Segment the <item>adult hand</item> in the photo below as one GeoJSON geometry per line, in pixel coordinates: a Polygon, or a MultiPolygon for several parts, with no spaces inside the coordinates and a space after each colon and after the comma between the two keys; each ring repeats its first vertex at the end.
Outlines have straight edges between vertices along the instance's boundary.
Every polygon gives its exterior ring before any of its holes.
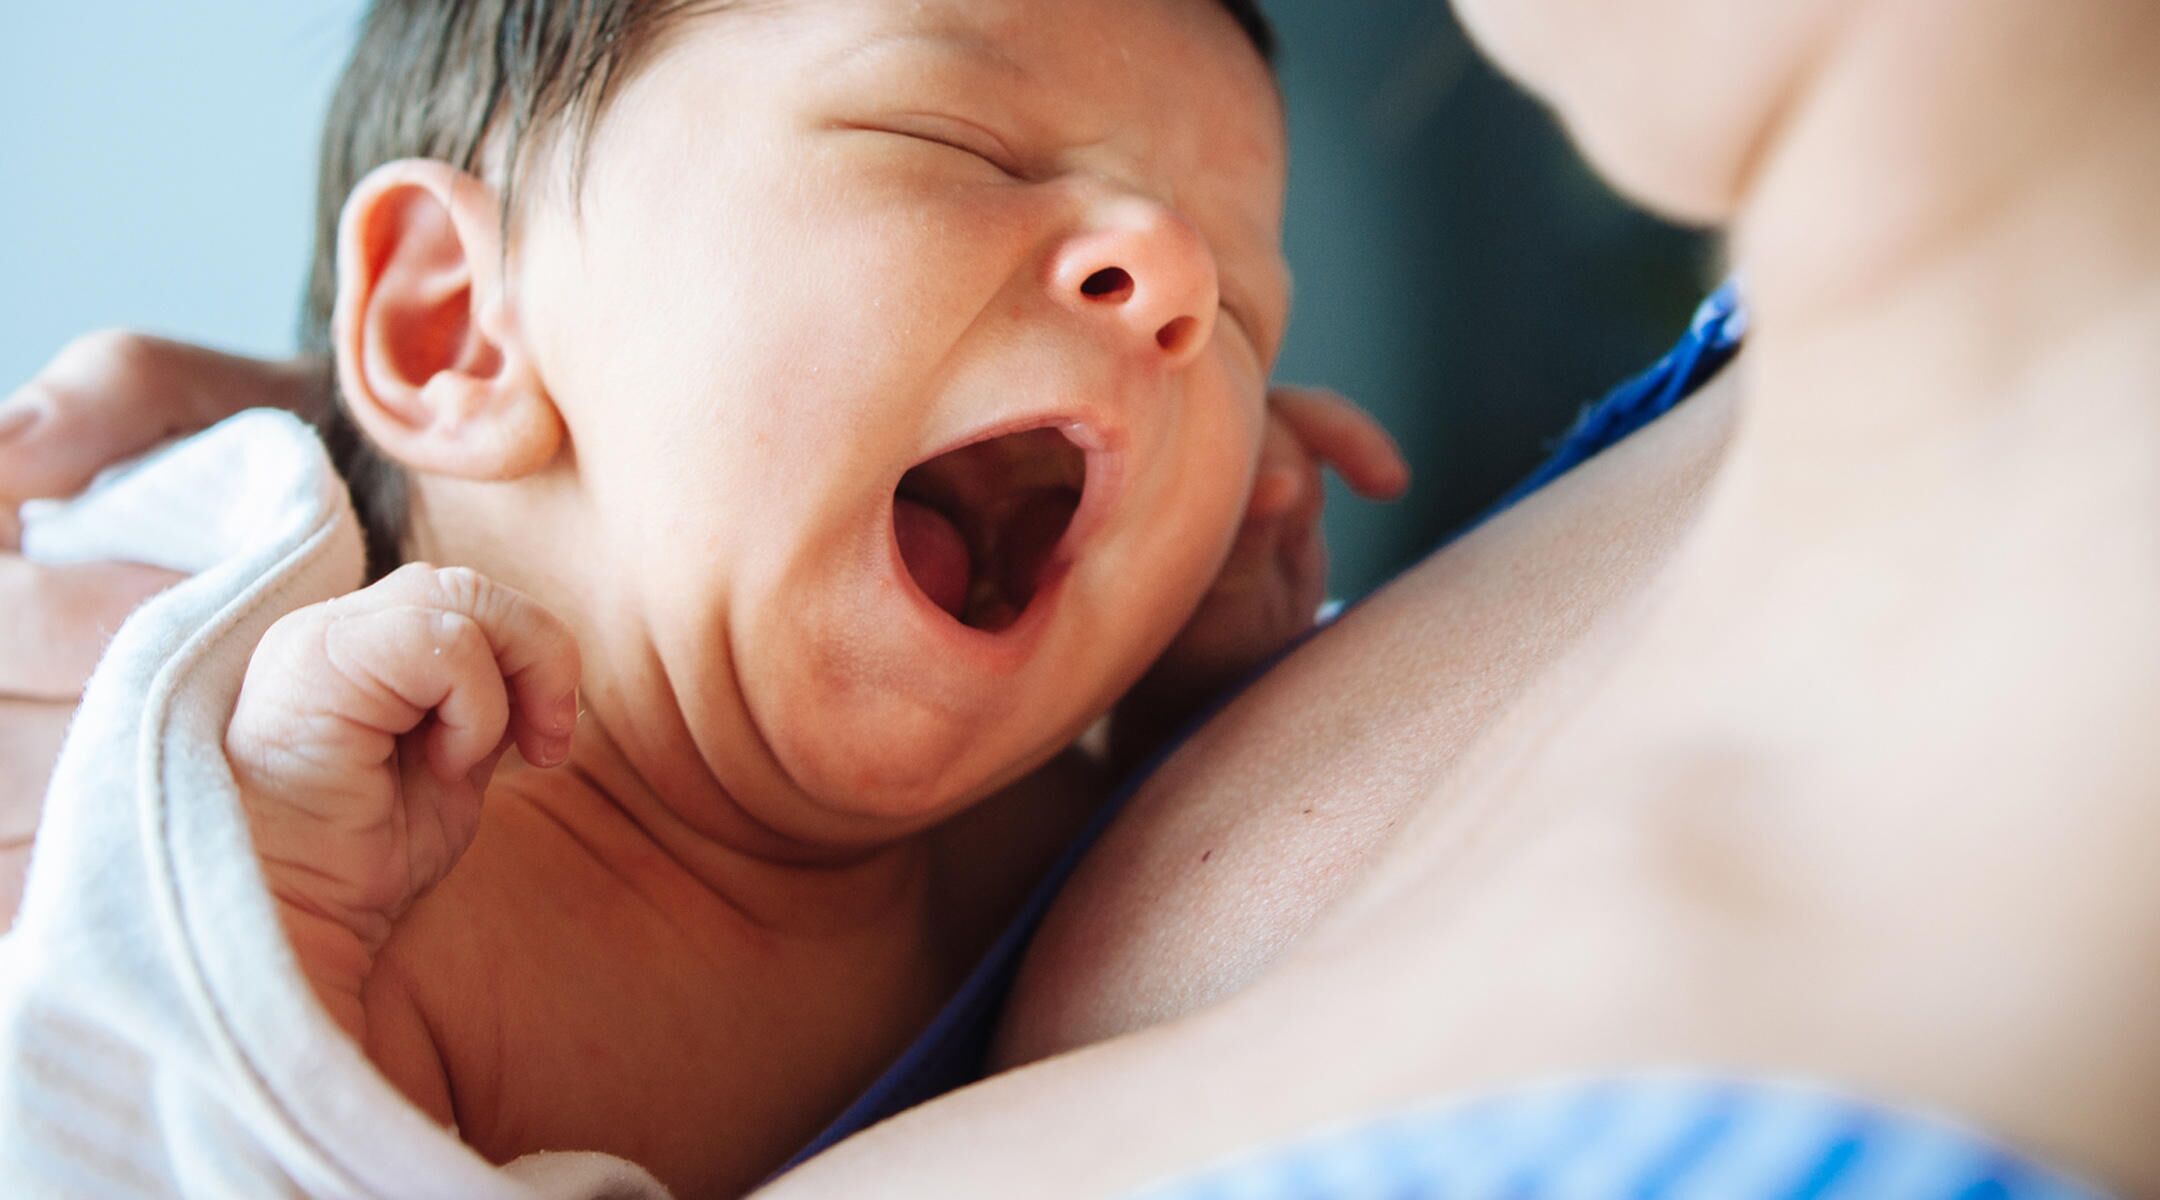
{"type": "Polygon", "coordinates": [[[107,332],[81,337],[64,348],[43,371],[0,403],[0,929],[11,919],[50,770],[88,675],[114,630],[135,606],[179,577],[156,568],[122,563],[45,567],[21,559],[18,508],[23,499],[72,496],[102,469],[178,434],[194,432],[244,408],[267,406],[299,411],[314,400],[315,361],[264,362],[141,335],[107,332]]]}
{"type": "Polygon", "coordinates": [[[1282,387],[1270,393],[1268,426],[1246,515],[1224,568],[1185,628],[1119,707],[1112,728],[1114,758],[1127,765],[1189,717],[1210,698],[1311,630],[1325,596],[1328,560],[1321,530],[1323,465],[1333,468],[1356,493],[1370,499],[1395,499],[1409,486],[1409,470],[1391,438],[1371,417],[1342,396],[1322,389],[1282,387]]]}
{"type": "Polygon", "coordinates": [[[177,435],[197,432],[238,411],[262,406],[302,412],[318,400],[315,389],[323,370],[319,359],[259,360],[140,334],[107,330],[82,336],[66,346],[38,375],[0,403],[0,508],[10,514],[24,498],[71,496],[81,490],[98,471],[177,435]]]}

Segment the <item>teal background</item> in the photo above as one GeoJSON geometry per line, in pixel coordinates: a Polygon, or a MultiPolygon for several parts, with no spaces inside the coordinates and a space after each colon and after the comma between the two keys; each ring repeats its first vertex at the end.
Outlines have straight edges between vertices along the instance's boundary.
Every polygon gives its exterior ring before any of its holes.
{"type": "Polygon", "coordinates": [[[1424,552],[1530,469],[1583,405],[1664,352],[1715,275],[1704,239],[1656,222],[1619,201],[1586,169],[1545,112],[1471,50],[1445,6],[1432,0],[1280,0],[1267,6],[1283,39],[1281,74],[1291,113],[1292,168],[1286,247],[1296,277],[1296,312],[1277,376],[1288,381],[1328,383],[1360,401],[1395,433],[1416,471],[1411,494],[1393,507],[1369,506],[1333,485],[1328,529],[1337,594],[1358,596],[1424,552]]]}
{"type": "MultiPolygon", "coordinates": [[[[1540,110],[1480,63],[1438,0],[1278,0],[1268,6],[1283,35],[1282,81],[1291,106],[1293,164],[1287,247],[1296,277],[1297,312],[1278,374],[1285,380],[1330,384],[1366,404],[1398,435],[1418,474],[1410,498],[1394,507],[1367,505],[1334,489],[1329,520],[1336,592],[1355,596],[1390,574],[1525,471],[1578,407],[1663,349],[1711,273],[1701,241],[1629,211],[1588,175],[1540,110]]],[[[345,52],[358,0],[87,0],[67,5],[16,3],[0,8],[0,392],[28,377],[72,335],[108,325],[130,327],[258,354],[290,354],[310,235],[314,144],[328,90],[345,52]]]]}

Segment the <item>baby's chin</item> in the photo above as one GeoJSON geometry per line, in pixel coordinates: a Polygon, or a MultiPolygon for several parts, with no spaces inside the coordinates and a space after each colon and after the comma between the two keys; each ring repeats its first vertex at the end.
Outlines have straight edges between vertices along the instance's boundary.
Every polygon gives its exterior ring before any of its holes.
{"type": "Polygon", "coordinates": [[[743,681],[764,740],[791,789],[818,816],[873,833],[903,834],[934,824],[1031,771],[1071,744],[1106,702],[1088,694],[1087,683],[1068,672],[1046,670],[981,680],[976,688],[956,687],[947,670],[932,671],[927,678],[895,680],[910,664],[890,663],[890,672],[865,670],[859,659],[847,659],[826,669],[797,670],[763,688],[754,676],[743,681]]]}
{"type": "Polygon", "coordinates": [[[933,739],[902,736],[877,738],[885,754],[863,753],[862,739],[807,742],[790,748],[791,773],[804,788],[804,798],[824,815],[861,830],[871,841],[903,836],[928,828],[964,810],[1035,769],[1072,742],[1070,737],[1046,737],[1009,755],[948,756],[923,750],[933,739]]]}
{"type": "Polygon", "coordinates": [[[1055,756],[1109,707],[1164,647],[1205,589],[1231,536],[1236,504],[1224,504],[1223,528],[1195,537],[1206,516],[1179,515],[1184,495],[1129,486],[1121,449],[1085,429],[1037,423],[924,458],[887,490],[832,507],[837,514],[751,544],[729,572],[725,621],[732,688],[711,690],[713,705],[737,704],[787,786],[824,824],[908,830],[938,821],[1055,756]]]}
{"type": "Polygon", "coordinates": [[[771,825],[793,827],[791,816],[850,841],[902,835],[933,825],[1037,768],[1074,743],[1137,677],[1167,634],[1150,623],[1119,622],[1084,595],[1067,596],[1063,618],[1030,636],[1009,659],[995,654],[979,660],[890,615],[890,597],[874,595],[818,612],[814,603],[791,608],[765,637],[748,638],[734,681],[765,749],[800,810],[758,814],[771,825]]]}
{"type": "Polygon", "coordinates": [[[1104,606],[1111,598],[1097,582],[1051,571],[1013,614],[968,624],[979,611],[954,614],[916,584],[893,539],[880,531],[853,547],[826,546],[765,586],[737,593],[732,609],[734,659],[728,688],[710,690],[716,718],[722,704],[739,704],[787,789],[827,819],[898,831],[932,824],[1047,760],[1072,742],[1146,660],[1152,628],[1135,630],[1104,606]]]}

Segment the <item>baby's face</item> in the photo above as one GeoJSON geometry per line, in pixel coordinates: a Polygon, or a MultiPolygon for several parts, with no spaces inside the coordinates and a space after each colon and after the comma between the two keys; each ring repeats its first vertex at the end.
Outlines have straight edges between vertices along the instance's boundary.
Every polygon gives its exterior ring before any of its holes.
{"type": "Polygon", "coordinates": [[[552,555],[572,563],[587,619],[588,696],[633,758],[692,754],[761,820],[786,831],[879,833],[925,824],[1041,762],[1111,704],[1179,628],[1216,573],[1244,509],[1263,425],[1265,379],[1286,319],[1287,277],[1278,249],[1285,153],[1278,101],[1265,65],[1214,0],[794,0],[693,19],[618,96],[596,134],[577,207],[547,202],[524,224],[515,250],[518,317],[569,434],[586,525],[552,555]]]}

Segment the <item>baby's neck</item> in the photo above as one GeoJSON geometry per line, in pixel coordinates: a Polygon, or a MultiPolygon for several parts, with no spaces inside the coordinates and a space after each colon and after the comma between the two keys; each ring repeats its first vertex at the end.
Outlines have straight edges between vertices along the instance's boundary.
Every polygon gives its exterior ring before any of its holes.
{"type": "Polygon", "coordinates": [[[800,815],[802,809],[753,729],[740,720],[697,729],[677,705],[677,690],[638,620],[636,600],[609,593],[582,557],[529,540],[528,531],[545,529],[560,546],[587,546],[599,542],[570,471],[556,470],[504,485],[416,475],[405,552],[409,559],[471,567],[539,601],[569,623],[578,641],[584,670],[581,719],[568,764],[549,772],[532,771],[509,758],[497,781],[548,805],[558,819],[613,809],[654,849],[761,923],[817,932],[890,911],[897,897],[919,887],[927,851],[921,834],[815,836],[776,829],[760,817],[759,799],[800,815]]]}
{"type": "Polygon", "coordinates": [[[891,923],[906,913],[925,914],[933,854],[927,837],[917,836],[850,852],[794,846],[766,830],[748,838],[715,831],[715,825],[732,831],[748,820],[729,800],[709,787],[700,790],[711,814],[700,814],[698,802],[662,792],[641,776],[603,724],[587,715],[565,766],[540,772],[508,758],[493,790],[540,809],[578,836],[589,852],[626,879],[640,877],[656,856],[669,860],[673,873],[721,899],[759,929],[780,937],[831,937],[891,923]]]}
{"type": "Polygon", "coordinates": [[[1752,302],[1748,408],[1734,449],[1732,486],[1796,520],[1862,520],[1903,480],[1976,480],[2015,467],[2027,485],[2063,472],[2088,475],[2099,460],[2153,476],[2160,466],[2160,361],[2152,349],[2160,316],[2160,150],[2160,77],[2151,68],[2160,46],[2160,9],[2145,0],[1898,0],[1854,7],[1849,29],[1799,87],[1780,126],[1773,130],[1734,226],[1733,249],[1752,302]],[[2127,438],[2151,449],[2134,465],[2118,453],[2127,438]]]}

